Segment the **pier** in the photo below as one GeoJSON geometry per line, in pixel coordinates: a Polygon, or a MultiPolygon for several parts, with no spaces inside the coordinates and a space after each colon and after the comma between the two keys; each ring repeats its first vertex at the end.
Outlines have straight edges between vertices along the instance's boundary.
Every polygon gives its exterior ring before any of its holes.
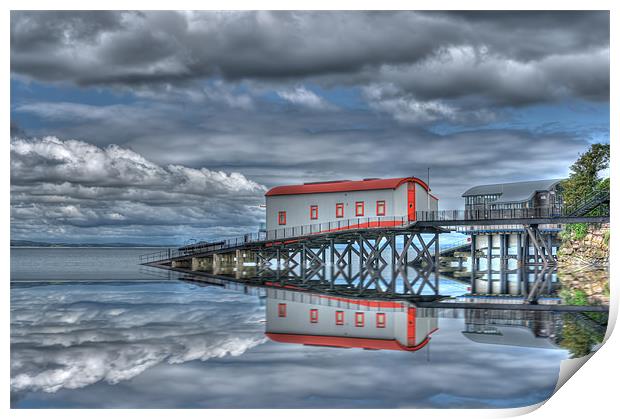
{"type": "MultiPolygon", "coordinates": [[[[471,303],[445,303],[437,291],[438,272],[441,268],[441,256],[459,260],[471,259],[471,267],[468,280],[472,292],[506,292],[507,276],[519,267],[534,268],[540,277],[531,284],[529,280],[520,281],[521,293],[527,293],[524,303],[536,303],[537,293],[549,284],[543,273],[556,264],[557,234],[562,225],[582,222],[595,223],[609,222],[609,194],[598,196],[594,208],[590,196],[582,210],[521,209],[433,211],[417,211],[413,222],[407,216],[365,217],[270,230],[212,243],[203,243],[147,254],[140,257],[140,263],[148,266],[217,277],[224,271],[227,279],[317,291],[341,293],[360,296],[371,295],[383,298],[406,298],[422,303],[454,307],[471,303]],[[453,231],[462,232],[470,236],[466,243],[458,243],[455,249],[439,249],[440,236],[453,231]],[[499,290],[492,290],[493,277],[499,275],[499,290]],[[499,269],[494,269],[493,262],[499,263],[499,269]],[[486,275],[487,281],[479,279],[481,275],[486,275]]],[[[535,309],[561,310],[560,306],[548,307],[539,306],[535,309]]],[[[601,307],[592,307],[592,311],[601,311],[601,307]]]]}

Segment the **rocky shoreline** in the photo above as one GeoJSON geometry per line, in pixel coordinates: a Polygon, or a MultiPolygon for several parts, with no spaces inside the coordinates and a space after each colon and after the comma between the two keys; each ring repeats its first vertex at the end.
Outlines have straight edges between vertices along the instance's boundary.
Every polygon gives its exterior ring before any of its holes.
{"type": "Polygon", "coordinates": [[[609,239],[610,231],[609,224],[602,224],[600,225],[588,225],[586,234],[581,237],[574,233],[564,233],[563,236],[562,244],[557,254],[559,266],[575,266],[579,267],[590,266],[605,268],[609,263],[609,239]]]}
{"type": "Polygon", "coordinates": [[[599,225],[590,225],[579,234],[572,232],[563,232],[562,244],[557,254],[558,258],[558,278],[562,284],[562,297],[567,304],[583,305],[588,304],[609,304],[609,242],[610,232],[609,223],[599,225]]]}

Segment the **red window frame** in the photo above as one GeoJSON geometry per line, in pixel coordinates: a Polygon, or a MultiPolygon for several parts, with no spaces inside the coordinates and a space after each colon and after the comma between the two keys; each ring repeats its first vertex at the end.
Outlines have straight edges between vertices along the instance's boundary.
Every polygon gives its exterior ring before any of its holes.
{"type": "Polygon", "coordinates": [[[356,312],[355,315],[355,326],[358,327],[364,327],[364,312],[356,312]]]}
{"type": "Polygon", "coordinates": [[[279,211],[278,214],[278,225],[286,225],[286,211],[279,211]]]}
{"type": "Polygon", "coordinates": [[[318,205],[311,205],[310,208],[310,218],[311,220],[315,220],[318,219],[318,205]]]}
{"type": "Polygon", "coordinates": [[[318,309],[310,309],[310,323],[318,323],[318,309]]]}
{"type": "Polygon", "coordinates": [[[364,201],[357,201],[355,204],[355,215],[358,216],[364,216],[364,201]]]}
{"type": "Polygon", "coordinates": [[[286,304],[284,303],[279,303],[278,306],[278,317],[286,317],[286,304]]]}
{"type": "Polygon", "coordinates": [[[344,311],[336,311],[335,314],[335,321],[336,325],[344,325],[344,311]]]}
{"type": "Polygon", "coordinates": [[[344,203],[336,203],[336,218],[343,218],[344,216],[344,203]]]}
{"type": "Polygon", "coordinates": [[[376,215],[379,216],[385,216],[386,212],[386,207],[385,200],[380,200],[376,201],[376,215]],[[380,210],[381,208],[381,212],[380,210]]]}
{"type": "Polygon", "coordinates": [[[385,328],[386,326],[386,317],[385,313],[383,313],[379,312],[381,313],[376,313],[376,327],[379,328],[385,328]]]}

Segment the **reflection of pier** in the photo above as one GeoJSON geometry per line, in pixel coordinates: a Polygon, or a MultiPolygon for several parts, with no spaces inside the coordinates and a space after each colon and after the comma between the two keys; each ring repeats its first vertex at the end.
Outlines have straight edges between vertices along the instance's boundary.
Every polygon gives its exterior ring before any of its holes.
{"type": "MultiPolygon", "coordinates": [[[[432,334],[441,327],[440,319],[463,319],[463,336],[475,343],[524,347],[557,349],[560,345],[570,350],[576,343],[564,342],[566,331],[579,344],[586,341],[593,345],[603,338],[606,328],[606,316],[591,317],[579,312],[560,313],[555,310],[539,310],[543,305],[519,305],[519,310],[512,309],[513,304],[500,304],[482,309],[475,303],[462,306],[444,303],[435,308],[429,307],[427,302],[350,297],[312,292],[289,285],[266,283],[267,287],[249,286],[245,283],[204,277],[200,275],[187,275],[187,280],[199,284],[220,286],[258,297],[266,309],[266,336],[279,343],[342,348],[358,348],[380,350],[416,351],[428,345],[432,334]]],[[[483,297],[495,297],[500,301],[506,297],[499,295],[483,297]]]]}
{"type": "Polygon", "coordinates": [[[344,298],[326,295],[299,292],[288,289],[274,289],[267,289],[267,314],[266,335],[272,340],[278,342],[319,346],[410,351],[417,351],[429,343],[431,334],[437,330],[437,319],[433,309],[421,309],[412,304],[402,301],[393,301],[344,298]]]}

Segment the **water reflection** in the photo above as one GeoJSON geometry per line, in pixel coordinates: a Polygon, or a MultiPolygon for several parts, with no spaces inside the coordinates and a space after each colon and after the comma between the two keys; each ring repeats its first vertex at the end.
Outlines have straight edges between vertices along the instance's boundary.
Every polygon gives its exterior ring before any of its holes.
{"type": "Polygon", "coordinates": [[[198,275],[204,274],[213,278],[233,279],[251,284],[297,287],[301,289],[355,297],[403,298],[413,301],[426,301],[439,300],[451,297],[460,302],[486,302],[520,304],[553,304],[592,305],[609,304],[608,274],[607,270],[591,270],[578,272],[563,270],[558,271],[558,267],[526,266],[496,271],[460,271],[439,269],[431,270],[413,266],[392,267],[391,270],[355,269],[350,264],[344,268],[336,266],[322,266],[306,269],[300,267],[244,266],[241,270],[232,265],[222,265],[216,270],[207,269],[194,273],[198,275]]]}
{"type": "Polygon", "coordinates": [[[605,322],[582,315],[499,310],[421,309],[408,300],[341,297],[289,288],[260,287],[214,278],[189,277],[185,280],[119,285],[112,283],[50,284],[33,287],[15,285],[11,292],[11,388],[14,407],[43,403],[47,406],[72,407],[447,407],[517,406],[538,402],[549,396],[556,383],[560,359],[587,354],[601,342],[605,322]],[[380,379],[385,373],[402,375],[398,382],[380,379]],[[529,352],[506,352],[505,347],[520,348],[529,352]],[[416,385],[422,377],[425,383],[423,391],[416,385]],[[281,400],[282,391],[287,391],[287,400],[281,400]]]}
{"type": "Polygon", "coordinates": [[[430,341],[430,335],[439,329],[435,309],[416,308],[414,304],[403,301],[393,301],[346,298],[281,289],[272,288],[267,290],[266,335],[271,339],[278,342],[334,347],[412,351],[418,351],[430,341]]]}
{"type": "Polygon", "coordinates": [[[548,311],[470,309],[461,310],[422,308],[408,301],[381,300],[344,298],[296,291],[286,289],[268,288],[266,292],[266,335],[275,342],[332,347],[417,351],[430,343],[432,334],[439,330],[439,318],[463,318],[463,336],[475,343],[548,349],[568,349],[573,357],[580,357],[588,354],[604,339],[608,315],[601,313],[559,313],[548,311]]]}
{"type": "MultiPolygon", "coordinates": [[[[374,407],[517,407],[539,402],[550,396],[556,384],[561,360],[587,355],[601,344],[607,323],[607,313],[560,313],[523,310],[479,310],[475,303],[489,298],[496,302],[526,301],[535,288],[538,305],[551,298],[564,304],[605,304],[606,274],[585,271],[574,273],[553,272],[541,279],[532,271],[507,275],[504,288],[499,277],[491,277],[491,294],[483,276],[472,279],[438,271],[418,271],[410,267],[396,275],[407,279],[415,292],[399,293],[408,286],[401,282],[390,291],[391,273],[388,267],[381,279],[371,272],[331,275],[331,267],[326,267],[326,274],[304,278],[298,269],[292,275],[276,270],[260,272],[254,265],[241,270],[183,273],[146,268],[137,278],[155,271],[158,276],[149,281],[96,281],[83,274],[78,282],[11,282],[11,401],[13,407],[374,407]],[[472,302],[472,308],[461,309],[420,307],[440,295],[472,302]]],[[[23,262],[36,267],[37,258],[23,262]]]]}

